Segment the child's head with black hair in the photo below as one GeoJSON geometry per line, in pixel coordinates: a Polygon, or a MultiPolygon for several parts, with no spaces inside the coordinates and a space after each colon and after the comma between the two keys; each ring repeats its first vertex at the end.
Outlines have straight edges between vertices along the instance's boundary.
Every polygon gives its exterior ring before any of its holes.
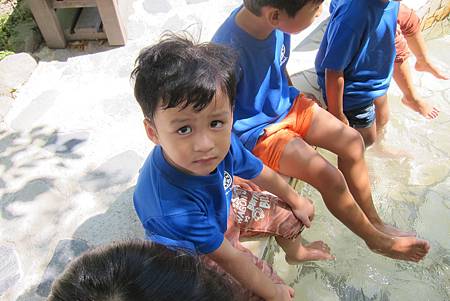
{"type": "Polygon", "coordinates": [[[134,90],[136,99],[141,107],[145,117],[144,124],[149,139],[162,147],[165,157],[169,163],[184,172],[196,175],[206,175],[213,171],[224,158],[229,150],[232,124],[232,112],[234,103],[236,80],[236,57],[233,51],[227,47],[210,43],[193,43],[192,39],[167,33],[157,44],[142,50],[136,61],[136,66],[132,73],[135,84],[134,90]]]}
{"type": "Polygon", "coordinates": [[[199,258],[183,252],[169,249],[163,246],[146,241],[128,241],[97,248],[85,253],[73,261],[60,277],[53,284],[48,301],[171,301],[175,300],[186,301],[202,300],[225,301],[234,301],[233,291],[216,272],[209,269],[199,261],[199,258]]]}

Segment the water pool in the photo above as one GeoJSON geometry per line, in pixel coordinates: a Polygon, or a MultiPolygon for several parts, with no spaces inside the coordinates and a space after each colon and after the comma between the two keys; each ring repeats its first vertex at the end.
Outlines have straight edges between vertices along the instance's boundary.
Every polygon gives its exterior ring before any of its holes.
{"type": "MultiPolygon", "coordinates": [[[[389,100],[391,115],[383,140],[378,146],[368,150],[366,154],[372,185],[375,205],[384,220],[403,229],[416,231],[419,237],[426,239],[431,243],[430,253],[423,261],[417,264],[394,260],[377,255],[368,250],[364,242],[345,227],[328,212],[318,192],[309,186],[304,187],[303,193],[315,201],[316,217],[312,227],[304,232],[303,238],[309,241],[322,240],[328,243],[337,259],[330,262],[312,262],[297,266],[290,266],[285,263],[283,251],[276,247],[269,254],[269,261],[273,261],[274,267],[285,281],[296,289],[296,300],[319,300],[323,301],[346,300],[379,300],[385,301],[424,300],[439,301],[450,300],[450,106],[448,102],[450,98],[450,81],[437,80],[428,74],[414,72],[414,82],[425,99],[434,104],[440,111],[439,118],[431,121],[423,118],[400,103],[400,91],[394,84],[389,91],[389,100]]],[[[434,62],[443,70],[450,71],[450,35],[426,42],[434,62]]],[[[331,160],[335,158],[326,154],[331,160]]],[[[415,62],[411,58],[410,65],[415,62]]]]}

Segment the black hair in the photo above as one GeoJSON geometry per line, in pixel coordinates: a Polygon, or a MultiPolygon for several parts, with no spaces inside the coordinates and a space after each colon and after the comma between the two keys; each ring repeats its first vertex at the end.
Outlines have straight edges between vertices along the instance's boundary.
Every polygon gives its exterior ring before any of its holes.
{"type": "Polygon", "coordinates": [[[251,12],[257,16],[260,16],[261,12],[261,8],[265,6],[270,6],[278,9],[283,10],[287,13],[289,17],[295,17],[295,16],[299,10],[309,3],[320,5],[325,0],[244,0],[244,6],[251,12]]]}
{"type": "Polygon", "coordinates": [[[235,289],[214,271],[208,268],[196,257],[180,250],[176,251],[154,243],[136,240],[112,244],[105,247],[99,247],[85,253],[73,261],[60,277],[53,284],[48,301],[186,301],[229,301],[236,300],[235,289]]]}
{"type": "Polygon", "coordinates": [[[213,100],[218,88],[229,97],[231,107],[233,107],[236,87],[236,66],[237,56],[231,48],[211,43],[195,43],[187,34],[181,35],[176,35],[172,33],[165,33],[159,43],[143,49],[136,60],[136,66],[130,77],[135,80],[134,94],[145,116],[152,121],[155,113],[158,108],[164,109],[178,107],[183,109],[191,105],[195,111],[200,111],[204,108],[213,100]]]}

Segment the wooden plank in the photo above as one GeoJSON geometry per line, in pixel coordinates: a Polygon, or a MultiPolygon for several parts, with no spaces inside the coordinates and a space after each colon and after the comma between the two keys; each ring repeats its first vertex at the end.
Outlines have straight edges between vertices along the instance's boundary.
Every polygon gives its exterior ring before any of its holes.
{"type": "Polygon", "coordinates": [[[111,46],[120,46],[125,45],[126,39],[126,31],[119,12],[118,7],[116,0],[97,0],[97,5],[103,24],[103,28],[107,35],[108,41],[111,46]]]}
{"type": "Polygon", "coordinates": [[[97,7],[96,0],[51,0],[51,4],[52,8],[57,9],[64,8],[68,8],[87,7],[97,7]]]}
{"type": "Polygon", "coordinates": [[[63,31],[54,10],[52,8],[47,0],[29,0],[28,4],[36,22],[44,39],[46,43],[49,48],[65,48],[66,42],[63,31]]]}
{"type": "Polygon", "coordinates": [[[66,32],[66,39],[69,41],[91,40],[106,40],[107,38],[106,33],[102,31],[95,33],[88,33],[82,32],[76,33],[66,32]]]}
{"type": "Polygon", "coordinates": [[[100,31],[100,28],[102,21],[99,14],[98,9],[95,7],[86,7],[88,8],[83,8],[76,24],[74,28],[74,33],[96,33],[100,31]]]}

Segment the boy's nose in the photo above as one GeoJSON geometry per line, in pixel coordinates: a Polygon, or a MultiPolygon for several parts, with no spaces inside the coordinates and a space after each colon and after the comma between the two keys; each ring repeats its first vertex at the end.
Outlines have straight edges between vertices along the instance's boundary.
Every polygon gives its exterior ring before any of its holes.
{"type": "Polygon", "coordinates": [[[207,152],[214,148],[214,142],[211,136],[207,134],[198,134],[194,142],[194,150],[200,152],[207,152]]]}

